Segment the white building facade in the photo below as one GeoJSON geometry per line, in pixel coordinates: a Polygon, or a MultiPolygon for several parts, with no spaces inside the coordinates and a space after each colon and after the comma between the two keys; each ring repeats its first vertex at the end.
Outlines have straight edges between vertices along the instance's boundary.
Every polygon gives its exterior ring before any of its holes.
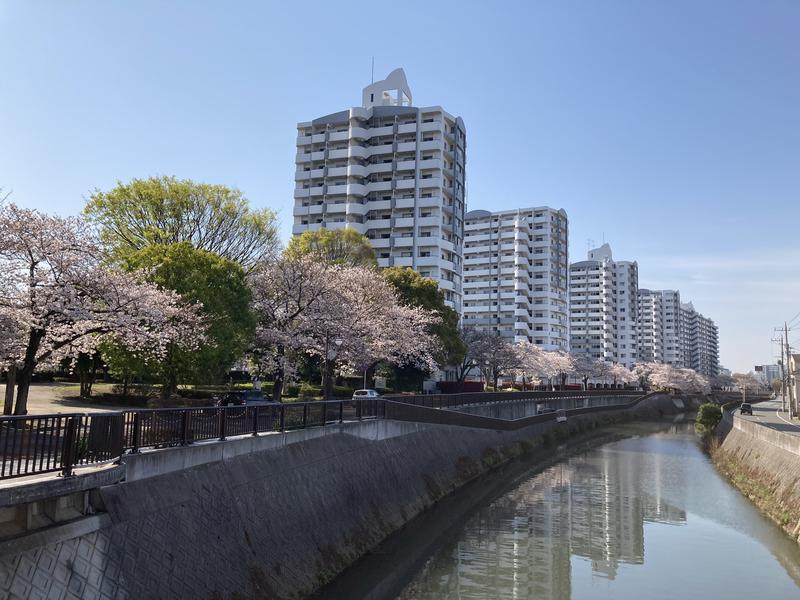
{"type": "Polygon", "coordinates": [[[614,261],[609,243],[589,251],[587,260],[570,264],[569,298],[570,302],[570,352],[575,355],[586,355],[592,358],[620,363],[630,368],[639,360],[637,336],[638,288],[638,264],[634,261],[614,261]]]}
{"type": "Polygon", "coordinates": [[[718,329],[713,320],[705,317],[694,309],[693,304],[690,302],[681,304],[680,309],[681,321],[680,326],[683,343],[683,349],[685,366],[709,377],[716,377],[719,373],[719,352],[718,329]]]}
{"type": "Polygon", "coordinates": [[[650,362],[665,363],[682,369],[685,365],[683,339],[681,333],[681,322],[680,293],[676,290],[659,290],[639,289],[637,296],[637,339],[639,362],[650,362]]]}
{"type": "Polygon", "coordinates": [[[371,239],[380,267],[407,266],[435,280],[444,292],[448,305],[460,313],[462,309],[462,272],[465,200],[466,133],[463,121],[437,106],[420,108],[412,106],[412,95],[402,69],[395,69],[386,79],[367,86],[362,93],[362,106],[324,116],[312,121],[298,123],[293,234],[297,235],[309,230],[351,228],[371,239]]]}
{"type": "Polygon", "coordinates": [[[538,207],[495,212],[476,210],[467,213],[465,221],[464,252],[464,299],[463,322],[466,327],[494,331],[514,342],[526,340],[548,350],[569,351],[568,244],[568,220],[565,211],[546,207],[538,207]]]}

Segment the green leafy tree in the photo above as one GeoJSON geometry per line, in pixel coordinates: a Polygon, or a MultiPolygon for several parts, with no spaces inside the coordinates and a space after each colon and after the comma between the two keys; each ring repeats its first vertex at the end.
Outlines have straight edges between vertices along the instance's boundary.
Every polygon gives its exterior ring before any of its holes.
{"type": "MultiPolygon", "coordinates": [[[[176,291],[186,301],[199,304],[208,323],[207,342],[196,350],[188,351],[173,345],[169,347],[166,357],[156,365],[156,371],[162,384],[162,395],[167,396],[175,392],[179,383],[206,383],[220,381],[236,360],[243,355],[253,334],[254,320],[249,309],[251,296],[243,268],[231,261],[211,252],[196,249],[188,242],[167,245],[151,245],[126,257],[124,264],[130,270],[149,270],[151,280],[158,285],[176,291]]],[[[116,370],[127,368],[134,373],[141,372],[140,356],[121,360],[117,357],[109,356],[116,370]]]]}
{"type": "Polygon", "coordinates": [[[107,192],[97,191],[92,195],[84,210],[86,216],[99,227],[101,240],[111,251],[114,259],[121,260],[153,244],[160,245],[188,242],[197,249],[212,252],[240,265],[247,271],[263,258],[274,255],[278,245],[275,213],[270,209],[253,210],[241,192],[227,187],[162,176],[145,179],[135,179],[128,183],[118,182],[117,186],[107,192]]]}
{"type": "Polygon", "coordinates": [[[699,407],[696,419],[696,429],[701,433],[705,433],[713,431],[722,419],[722,412],[721,408],[718,404],[710,403],[705,403],[699,407]]]}
{"type": "Polygon", "coordinates": [[[437,337],[440,345],[440,350],[436,358],[439,365],[454,365],[460,363],[466,351],[466,346],[459,330],[459,318],[457,312],[446,305],[444,293],[435,281],[422,275],[410,268],[404,267],[392,267],[382,270],[383,277],[396,289],[402,303],[413,307],[419,307],[436,314],[440,319],[438,323],[431,326],[431,333],[437,337]]]}
{"type": "Polygon", "coordinates": [[[288,258],[311,255],[326,263],[348,266],[377,267],[377,262],[374,251],[368,238],[352,229],[322,229],[315,231],[307,231],[302,234],[291,239],[285,252],[288,258]]]}

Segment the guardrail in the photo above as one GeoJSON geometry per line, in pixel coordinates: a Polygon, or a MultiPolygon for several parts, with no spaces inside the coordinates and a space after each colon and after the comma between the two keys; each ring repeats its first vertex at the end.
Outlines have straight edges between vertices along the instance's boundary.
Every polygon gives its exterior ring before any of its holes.
{"type": "MultiPolygon", "coordinates": [[[[515,430],[535,424],[556,420],[557,416],[556,412],[551,412],[514,419],[505,419],[472,413],[447,410],[440,410],[439,408],[412,403],[406,403],[396,400],[386,402],[386,418],[408,421],[471,427],[496,430],[515,430]]],[[[640,393],[628,402],[573,408],[565,410],[567,416],[576,416],[591,413],[630,409],[649,398],[661,394],[661,392],[652,392],[645,394],[640,393]]],[[[576,399],[575,394],[568,397],[532,398],[530,400],[557,400],[576,399]]],[[[528,398],[521,398],[516,401],[523,401],[528,398]]]]}
{"type": "Polygon", "coordinates": [[[65,476],[72,475],[73,468],[77,466],[113,460],[122,454],[122,437],[123,415],[119,413],[97,413],[93,414],[68,414],[0,417],[0,479],[57,471],[61,471],[65,476]]]}
{"type": "Polygon", "coordinates": [[[521,392],[470,392],[450,394],[402,395],[386,395],[384,399],[396,402],[431,408],[447,408],[472,404],[479,404],[503,402],[519,400],[544,400],[606,396],[626,396],[637,397],[647,393],[640,390],[608,389],[592,390],[535,391],[521,392]]]}
{"type": "Polygon", "coordinates": [[[112,413],[68,414],[0,417],[0,479],[60,471],[63,476],[71,476],[76,466],[95,464],[116,460],[125,452],[135,453],[144,448],[160,448],[185,445],[204,440],[223,440],[230,436],[253,435],[322,426],[349,421],[379,418],[385,415],[385,404],[381,398],[331,401],[196,408],[146,409],[112,413]]]}

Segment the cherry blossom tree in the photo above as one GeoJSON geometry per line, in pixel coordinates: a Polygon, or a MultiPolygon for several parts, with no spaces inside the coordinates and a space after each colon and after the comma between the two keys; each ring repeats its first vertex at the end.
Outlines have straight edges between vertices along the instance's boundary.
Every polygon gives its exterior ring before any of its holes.
{"type": "Polygon", "coordinates": [[[522,378],[524,388],[529,377],[532,385],[539,385],[543,378],[549,377],[549,369],[547,363],[549,353],[545,352],[541,347],[528,341],[523,341],[516,344],[518,357],[518,366],[517,370],[522,378]]]}
{"type": "Polygon", "coordinates": [[[595,359],[585,354],[581,354],[573,357],[572,371],[582,382],[584,391],[588,389],[588,383],[590,379],[597,379],[606,376],[609,371],[611,363],[601,359],[595,359]]]}
{"type": "Polygon", "coordinates": [[[612,378],[614,386],[616,387],[618,383],[627,384],[635,383],[639,380],[634,373],[623,365],[619,363],[612,363],[608,376],[612,378]]]}
{"type": "Polygon", "coordinates": [[[306,322],[304,346],[307,353],[321,357],[325,364],[323,379],[324,398],[328,399],[332,394],[334,374],[337,364],[361,372],[383,360],[399,366],[413,366],[429,371],[436,368],[434,355],[438,348],[436,338],[429,333],[431,325],[438,321],[435,315],[418,307],[409,307],[400,303],[396,291],[375,270],[362,267],[336,267],[330,269],[329,274],[333,279],[333,289],[319,298],[303,316],[306,322]]]}
{"type": "Polygon", "coordinates": [[[485,382],[492,381],[494,389],[497,390],[498,381],[503,375],[512,374],[518,371],[520,359],[519,353],[513,343],[496,332],[486,331],[478,331],[472,342],[472,350],[476,364],[484,374],[485,382]]]}
{"type": "Polygon", "coordinates": [[[279,399],[281,386],[293,366],[293,359],[299,352],[320,357],[324,362],[323,378],[324,398],[330,398],[337,365],[361,372],[384,360],[400,366],[412,365],[428,370],[435,368],[436,338],[429,333],[430,326],[436,322],[436,316],[422,309],[405,306],[400,302],[394,289],[374,269],[326,264],[312,258],[289,254],[274,264],[257,268],[251,276],[254,300],[253,306],[258,321],[253,352],[263,367],[272,374],[279,389],[273,396],[279,399]]]}
{"type": "Polygon", "coordinates": [[[94,233],[82,219],[53,217],[10,204],[0,208],[0,313],[0,321],[10,322],[11,342],[5,341],[0,352],[0,361],[16,371],[17,394],[14,414],[26,414],[28,392],[33,372],[39,366],[77,357],[81,352],[91,354],[102,340],[112,338],[133,351],[155,356],[162,354],[171,342],[190,349],[203,341],[204,325],[199,317],[198,306],[184,304],[178,295],[145,282],[141,275],[126,273],[106,267],[94,233]]]}
{"type": "Polygon", "coordinates": [[[273,400],[280,401],[284,385],[293,376],[296,354],[302,351],[310,332],[310,319],[307,315],[315,304],[336,290],[335,270],[313,257],[287,255],[272,263],[261,263],[250,275],[250,283],[253,294],[253,309],[257,322],[253,346],[253,354],[260,369],[273,378],[273,400]]]}

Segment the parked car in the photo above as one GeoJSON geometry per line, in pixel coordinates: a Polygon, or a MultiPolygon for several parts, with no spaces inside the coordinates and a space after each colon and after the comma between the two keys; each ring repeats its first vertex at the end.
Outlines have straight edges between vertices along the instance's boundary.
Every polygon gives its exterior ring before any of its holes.
{"type": "Polygon", "coordinates": [[[276,404],[273,400],[264,397],[260,390],[245,390],[243,391],[235,391],[229,392],[217,402],[217,406],[232,406],[257,405],[276,404]]]}
{"type": "Polygon", "coordinates": [[[551,407],[540,407],[538,410],[537,414],[539,415],[553,413],[557,410],[551,407]]]}
{"type": "Polygon", "coordinates": [[[567,417],[566,412],[564,409],[560,409],[555,411],[556,413],[556,422],[559,423],[565,422],[567,421],[567,417]]]}
{"type": "Polygon", "coordinates": [[[373,389],[361,389],[359,390],[355,390],[352,397],[353,400],[359,400],[379,398],[381,395],[379,392],[373,389]]]}
{"type": "Polygon", "coordinates": [[[746,414],[753,415],[752,408],[751,404],[747,403],[743,403],[740,407],[740,414],[746,414]]]}

